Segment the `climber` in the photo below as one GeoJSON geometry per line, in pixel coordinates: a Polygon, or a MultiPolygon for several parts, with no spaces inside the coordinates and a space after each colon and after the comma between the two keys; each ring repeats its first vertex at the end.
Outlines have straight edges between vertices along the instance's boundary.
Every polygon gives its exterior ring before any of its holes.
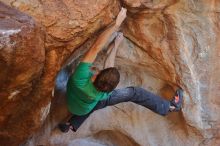
{"type": "Polygon", "coordinates": [[[180,111],[182,106],[183,93],[183,89],[178,89],[175,94],[171,101],[166,100],[142,88],[138,87],[130,87],[119,89],[115,89],[118,84],[120,79],[120,75],[118,70],[114,66],[114,62],[117,50],[118,50],[119,46],[123,39],[123,34],[118,32],[114,42],[110,45],[109,50],[109,54],[104,65],[104,69],[94,74],[91,70],[92,64],[96,58],[97,55],[107,42],[110,36],[114,33],[118,31],[120,26],[126,17],[126,9],[122,8],[118,15],[114,24],[109,27],[100,35],[96,41],[89,50],[76,68],[74,72],[70,77],[67,84],[67,106],[69,110],[72,114],[72,117],[66,123],[62,123],[58,125],[59,129],[63,132],[68,132],[70,128],[72,131],[76,131],[84,121],[88,118],[90,114],[96,110],[103,108],[107,106],[111,106],[123,102],[133,102],[137,104],[141,105],[153,111],[158,114],[162,115],[166,115],[170,112],[176,111],[180,111]]]}

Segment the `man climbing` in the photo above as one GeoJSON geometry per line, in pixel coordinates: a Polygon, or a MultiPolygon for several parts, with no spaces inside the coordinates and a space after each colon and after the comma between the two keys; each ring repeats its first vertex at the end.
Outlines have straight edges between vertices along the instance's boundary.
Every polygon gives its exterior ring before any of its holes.
{"type": "Polygon", "coordinates": [[[89,116],[93,111],[103,108],[107,106],[111,106],[123,102],[133,102],[137,104],[141,105],[153,111],[158,114],[162,115],[166,115],[170,112],[175,111],[179,111],[182,106],[183,93],[182,89],[178,89],[175,95],[171,101],[166,100],[142,88],[138,87],[130,87],[119,89],[115,89],[118,84],[120,79],[120,75],[118,71],[114,66],[114,62],[116,54],[120,44],[123,39],[123,34],[118,32],[115,41],[109,46],[109,54],[106,60],[104,67],[105,68],[96,74],[92,74],[91,68],[92,64],[96,58],[97,55],[101,50],[107,42],[110,36],[114,33],[118,31],[120,26],[126,17],[126,9],[122,8],[118,15],[114,24],[109,27],[100,35],[96,41],[89,50],[76,68],[74,72],[70,77],[67,84],[67,104],[69,111],[74,115],[65,123],[59,124],[59,129],[63,132],[68,132],[70,128],[72,131],[76,131],[80,126],[89,116]]]}

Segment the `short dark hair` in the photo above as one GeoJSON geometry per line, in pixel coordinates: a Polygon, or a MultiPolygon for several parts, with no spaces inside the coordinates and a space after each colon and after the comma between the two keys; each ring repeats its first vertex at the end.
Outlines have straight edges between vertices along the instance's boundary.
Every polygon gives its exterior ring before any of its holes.
{"type": "Polygon", "coordinates": [[[120,80],[120,75],[118,70],[114,67],[110,67],[100,71],[96,78],[94,82],[94,85],[98,91],[105,92],[110,92],[114,90],[118,84],[120,80]]]}

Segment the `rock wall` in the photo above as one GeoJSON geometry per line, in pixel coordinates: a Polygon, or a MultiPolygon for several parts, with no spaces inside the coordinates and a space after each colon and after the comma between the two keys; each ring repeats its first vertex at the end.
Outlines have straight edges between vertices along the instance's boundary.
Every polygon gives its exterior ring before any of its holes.
{"type": "MultiPolygon", "coordinates": [[[[1,3],[1,20],[1,29],[6,29],[3,23],[9,19],[17,19],[21,21],[25,20],[27,24],[35,25],[38,23],[43,26],[45,34],[40,38],[41,33],[30,29],[36,29],[40,26],[28,26],[31,27],[28,32],[23,33],[25,41],[17,38],[26,48],[23,49],[19,44],[15,47],[3,44],[3,49],[1,49],[1,56],[6,56],[1,62],[1,70],[6,70],[1,75],[1,80],[0,84],[2,88],[0,93],[1,98],[4,102],[1,108],[1,138],[3,144],[15,145],[22,142],[26,139],[40,127],[47,116],[50,109],[52,96],[51,95],[52,89],[54,88],[56,75],[61,68],[63,64],[75,49],[91,36],[96,31],[108,25],[113,19],[118,12],[119,6],[117,1],[98,1],[84,2],[76,1],[72,4],[71,1],[31,1],[2,1],[15,7],[34,17],[35,21],[31,17],[21,13],[18,11],[7,7],[1,3]],[[14,58],[13,55],[18,52],[18,60],[9,59],[9,57],[14,58]],[[3,80],[6,76],[12,85],[3,83],[7,81],[3,80]],[[8,57],[8,59],[5,52],[11,52],[12,55],[8,57]],[[28,36],[29,31],[33,32],[32,36],[28,36]],[[18,81],[14,80],[17,75],[18,77],[18,81]],[[14,63],[14,66],[10,64],[10,62],[14,63]],[[15,73],[13,74],[11,70],[13,69],[15,73]],[[10,51],[15,49],[14,53],[10,51]],[[21,52],[15,50],[23,50],[21,52]],[[15,63],[19,61],[19,65],[15,63]],[[19,67],[20,63],[23,67],[19,67]],[[15,81],[20,83],[16,84],[15,81]]],[[[11,39],[12,34],[7,34],[3,31],[1,31],[1,36],[16,44],[16,40],[11,39]]],[[[13,25],[6,30],[21,29],[22,25],[20,24],[14,28],[13,25]]],[[[18,31],[14,33],[19,35],[18,31]]]]}
{"type": "Polygon", "coordinates": [[[219,100],[218,96],[219,80],[213,70],[216,70],[219,66],[219,60],[218,35],[217,30],[219,23],[219,16],[217,12],[219,11],[219,2],[215,1],[205,2],[207,1],[177,1],[171,0],[169,1],[163,1],[154,3],[139,1],[139,5],[132,6],[133,1],[127,1],[127,5],[135,9],[143,7],[149,8],[145,10],[135,11],[131,17],[126,21],[125,30],[127,36],[147,53],[157,64],[157,69],[153,69],[149,68],[149,72],[154,76],[161,79],[178,84],[185,88],[188,95],[186,95],[183,113],[188,124],[194,127],[205,137],[216,137],[218,132],[214,135],[209,132],[210,128],[216,127],[214,129],[218,127],[219,114],[209,115],[219,108],[218,102],[219,100]],[[209,102],[211,98],[213,102],[209,102]]]}
{"type": "Polygon", "coordinates": [[[5,143],[12,142],[13,137],[15,137],[16,144],[22,139],[26,138],[26,133],[31,134],[27,127],[32,126],[33,121],[32,120],[37,118],[32,115],[28,115],[27,113],[29,109],[33,110],[32,105],[36,103],[36,99],[32,98],[32,93],[36,87],[41,77],[44,66],[45,61],[44,38],[44,32],[41,26],[34,21],[34,19],[29,16],[11,8],[6,6],[1,3],[0,6],[0,49],[0,65],[1,69],[0,76],[0,108],[1,106],[0,115],[0,128],[1,146],[5,143]],[[29,119],[30,116],[33,116],[33,119],[29,119]]]}
{"type": "MultiPolygon", "coordinates": [[[[204,145],[215,146],[220,145],[220,116],[217,111],[220,107],[219,91],[220,87],[219,71],[220,65],[219,32],[219,22],[220,2],[213,0],[207,1],[203,0],[199,1],[168,0],[164,1],[156,0],[151,1],[145,0],[93,0],[87,1],[71,0],[46,1],[28,0],[0,0],[10,6],[19,9],[23,13],[8,7],[1,3],[0,39],[0,65],[1,69],[0,76],[0,93],[1,97],[0,128],[1,145],[18,145],[26,141],[25,145],[136,145],[151,146],[168,145],[189,146],[204,145]],[[90,116],[77,133],[62,134],[55,128],[58,122],[64,119],[68,114],[65,108],[64,94],[66,81],[69,73],[73,70],[78,60],[93,43],[99,32],[113,21],[121,6],[128,8],[128,15],[121,29],[126,37],[117,55],[116,63],[122,75],[119,87],[134,85],[141,86],[168,99],[173,96],[174,89],[179,86],[185,90],[183,111],[179,113],[172,113],[164,118],[140,106],[130,103],[125,103],[99,110],[90,116]],[[54,99],[51,94],[56,83],[54,99]]],[[[106,53],[102,52],[96,62],[97,66],[101,67],[106,53]]]]}

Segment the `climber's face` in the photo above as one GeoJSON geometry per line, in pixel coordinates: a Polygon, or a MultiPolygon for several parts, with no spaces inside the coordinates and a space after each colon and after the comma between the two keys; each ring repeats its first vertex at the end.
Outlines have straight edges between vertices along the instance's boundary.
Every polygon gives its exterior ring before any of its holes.
{"type": "Polygon", "coordinates": [[[91,79],[93,83],[94,82],[98,74],[99,73],[95,73],[92,77],[91,79]]]}
{"type": "Polygon", "coordinates": [[[92,67],[91,70],[93,72],[93,76],[91,78],[92,82],[94,82],[97,76],[100,72],[100,70],[98,68],[94,67],[92,67]]]}

